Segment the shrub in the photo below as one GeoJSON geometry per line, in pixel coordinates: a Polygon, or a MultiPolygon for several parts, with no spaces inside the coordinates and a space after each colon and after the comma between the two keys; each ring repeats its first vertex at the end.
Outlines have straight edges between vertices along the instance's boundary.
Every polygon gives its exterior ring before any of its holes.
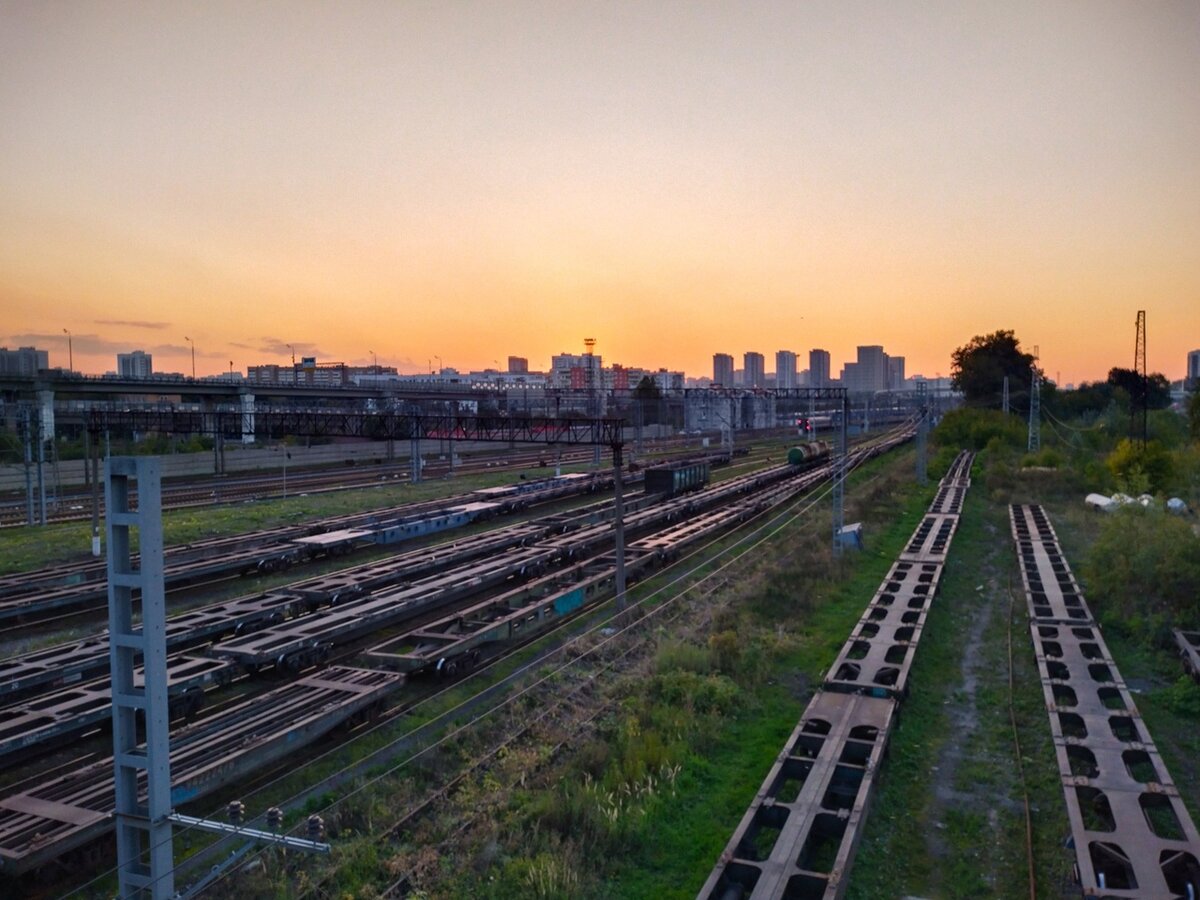
{"type": "Polygon", "coordinates": [[[948,412],[932,433],[933,438],[939,446],[960,449],[992,450],[1019,449],[1025,446],[1027,438],[1026,426],[1018,417],[993,410],[962,408],[948,412]]]}
{"type": "Polygon", "coordinates": [[[666,641],[659,646],[657,650],[654,665],[655,672],[660,675],[681,671],[702,674],[710,672],[710,653],[703,647],[680,641],[666,641]]]}
{"type": "Polygon", "coordinates": [[[1187,676],[1183,674],[1171,685],[1163,691],[1163,698],[1167,707],[1176,715],[1185,718],[1200,720],[1200,685],[1187,676]]]}
{"type": "Polygon", "coordinates": [[[712,660],[713,667],[720,673],[731,676],[736,673],[741,654],[740,638],[734,630],[724,630],[710,636],[708,640],[708,645],[712,660]]]}
{"type": "Polygon", "coordinates": [[[1187,522],[1158,510],[1129,506],[1110,515],[1101,527],[1100,534],[1086,558],[1083,569],[1088,581],[1091,600],[1104,607],[1105,619],[1113,615],[1130,620],[1154,621],[1164,619],[1159,628],[1173,622],[1191,623],[1200,618],[1200,543],[1187,522]]]}
{"type": "Polygon", "coordinates": [[[1022,469],[1031,467],[1058,469],[1063,463],[1063,456],[1057,449],[1047,447],[1042,449],[1037,453],[1028,453],[1022,457],[1021,464],[1022,469]]]}
{"type": "Polygon", "coordinates": [[[1106,465],[1115,478],[1120,489],[1134,496],[1144,493],[1161,491],[1165,489],[1172,475],[1172,457],[1157,441],[1149,441],[1143,449],[1128,439],[1122,439],[1106,460],[1106,465]]]}

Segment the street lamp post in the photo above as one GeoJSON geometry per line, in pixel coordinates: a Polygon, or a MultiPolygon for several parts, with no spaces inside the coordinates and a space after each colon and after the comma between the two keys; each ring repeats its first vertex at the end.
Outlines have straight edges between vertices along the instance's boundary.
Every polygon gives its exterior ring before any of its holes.
{"type": "Polygon", "coordinates": [[[72,334],[68,329],[64,328],[63,331],[68,337],[69,363],[68,370],[73,373],[73,357],[72,334]]]}
{"type": "Polygon", "coordinates": [[[185,335],[185,340],[188,341],[191,349],[192,380],[195,380],[195,349],[193,340],[189,337],[185,335]]]}
{"type": "Polygon", "coordinates": [[[379,374],[377,359],[377,356],[374,350],[369,350],[372,356],[373,361],[372,372],[377,375],[379,374]]]}

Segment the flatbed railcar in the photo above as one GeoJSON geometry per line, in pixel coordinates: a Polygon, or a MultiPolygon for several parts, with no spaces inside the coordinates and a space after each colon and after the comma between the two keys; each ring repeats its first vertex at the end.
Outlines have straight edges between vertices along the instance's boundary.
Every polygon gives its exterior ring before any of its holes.
{"type": "MultiPolygon", "coordinates": [[[[449,500],[421,503],[393,509],[335,517],[305,526],[287,526],[257,534],[241,535],[167,548],[164,581],[167,589],[176,590],[216,580],[277,572],[321,559],[346,555],[370,546],[387,545],[422,538],[577,494],[590,493],[612,485],[611,474],[570,474],[474,491],[449,500]]],[[[65,582],[56,572],[37,572],[0,578],[0,623],[28,621],[104,605],[107,595],[104,563],[90,562],[71,566],[65,582]]]]}
{"type": "MultiPolygon", "coordinates": [[[[53,692],[30,701],[16,702],[0,709],[0,759],[52,743],[60,743],[90,729],[109,726],[111,719],[111,689],[109,679],[105,677],[53,692]]],[[[230,662],[206,657],[180,654],[169,658],[167,687],[172,716],[192,716],[203,705],[206,689],[226,686],[238,671],[230,662]]],[[[140,688],[144,679],[142,667],[137,667],[134,676],[134,685],[140,688]]]]}
{"type": "MultiPolygon", "coordinates": [[[[171,738],[171,799],[174,806],[201,798],[292,753],[342,725],[367,714],[402,684],[402,676],[382,671],[335,667],[315,673],[253,700],[244,701],[198,723],[174,731],[171,738]]],[[[0,798],[0,873],[17,876],[55,860],[111,831],[114,813],[113,760],[109,758],[57,777],[30,780],[0,798]]]]}
{"type": "MultiPolygon", "coordinates": [[[[924,622],[938,585],[957,515],[934,512],[936,500],[878,588],[771,769],[698,895],[698,900],[723,900],[734,897],[756,900],[803,897],[837,900],[843,896],[899,706],[907,692],[909,674],[924,622]]],[[[952,474],[942,482],[962,485],[972,457],[964,452],[952,474]]]]}

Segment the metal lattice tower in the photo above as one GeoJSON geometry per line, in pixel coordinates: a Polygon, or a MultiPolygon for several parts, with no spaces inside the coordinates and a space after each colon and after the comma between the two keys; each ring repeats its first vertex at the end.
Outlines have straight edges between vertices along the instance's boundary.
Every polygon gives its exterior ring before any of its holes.
{"type": "Polygon", "coordinates": [[[1148,425],[1148,384],[1146,342],[1146,315],[1144,309],[1137,312],[1136,327],[1134,370],[1140,380],[1140,397],[1131,398],[1131,411],[1130,438],[1139,442],[1143,450],[1146,445],[1148,425]],[[1141,415],[1139,423],[1138,418],[1139,411],[1141,415]]]}
{"type": "Polygon", "coordinates": [[[105,493],[108,557],[107,561],[116,828],[117,835],[119,894],[121,898],[147,897],[164,900],[174,895],[168,701],[160,462],[152,457],[117,458],[105,462],[105,493]],[[137,529],[140,568],[133,568],[131,530],[137,529]],[[135,625],[133,591],[140,593],[142,615],[140,628],[135,625]],[[130,511],[130,481],[137,482],[138,509],[130,511]],[[134,671],[140,657],[144,668],[143,686],[135,684],[134,671]],[[141,746],[138,733],[139,712],[144,719],[146,746],[141,746]],[[139,779],[145,774],[146,802],[139,797],[139,779]]]}
{"type": "MultiPolygon", "coordinates": [[[[596,339],[591,337],[584,338],[586,370],[587,414],[592,417],[598,416],[600,404],[598,394],[597,374],[594,353],[596,339]]],[[[599,466],[601,462],[601,448],[598,444],[594,449],[594,464],[599,466]]]]}
{"type": "Polygon", "coordinates": [[[1040,448],[1040,376],[1035,368],[1031,376],[1030,401],[1027,450],[1031,453],[1038,452],[1040,448]]]}

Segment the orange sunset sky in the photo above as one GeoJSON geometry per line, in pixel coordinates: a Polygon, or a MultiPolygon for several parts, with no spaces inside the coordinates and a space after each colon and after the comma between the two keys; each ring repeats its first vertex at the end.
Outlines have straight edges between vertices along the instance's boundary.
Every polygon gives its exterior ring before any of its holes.
{"type": "Polygon", "coordinates": [[[1147,309],[1150,370],[1182,378],[1187,351],[1200,347],[1200,2],[1018,2],[385,2],[48,3],[0,1],[0,345],[36,344],[65,367],[69,328],[77,370],[113,370],[117,351],[150,350],[158,370],[189,372],[189,335],[200,375],[290,359],[286,344],[327,361],[392,364],[409,373],[440,362],[467,371],[519,354],[538,370],[593,336],[605,361],[710,374],[712,353],[773,352],[829,348],[836,368],[865,343],[908,357],[908,373],[948,374],[951,351],[977,334],[1010,327],[1062,383],[1103,378],[1111,365],[1132,366],[1136,310],[1147,309]]]}

